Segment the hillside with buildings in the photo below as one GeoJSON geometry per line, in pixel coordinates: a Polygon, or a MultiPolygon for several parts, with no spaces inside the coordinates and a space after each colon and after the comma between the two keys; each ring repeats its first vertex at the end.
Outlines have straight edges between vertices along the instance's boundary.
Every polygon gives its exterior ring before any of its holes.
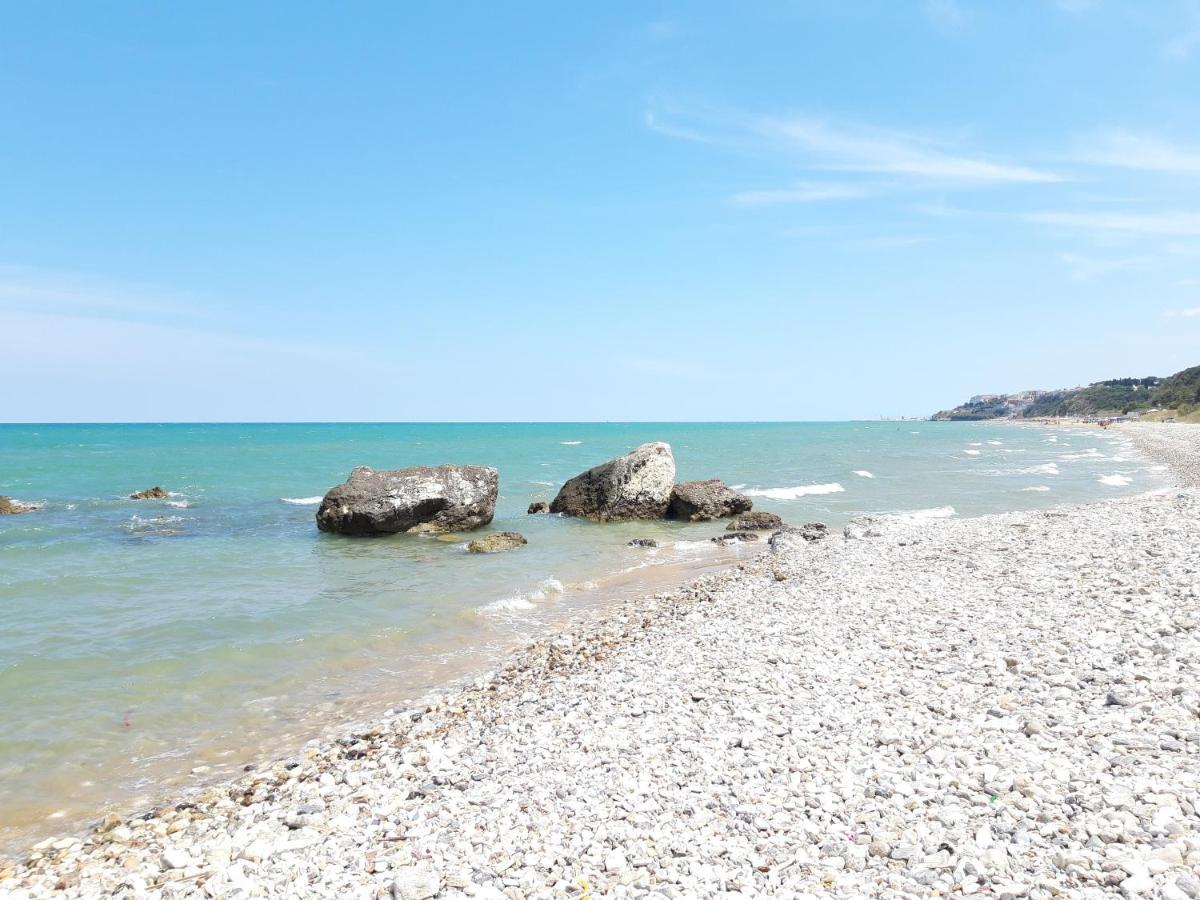
{"type": "Polygon", "coordinates": [[[935,413],[931,418],[935,420],[967,421],[1006,418],[1097,418],[1136,417],[1153,412],[1180,418],[1195,416],[1200,408],[1200,366],[1195,366],[1167,377],[1122,378],[1098,382],[1086,386],[1053,390],[1033,390],[1010,394],[978,394],[961,405],[935,413]]]}

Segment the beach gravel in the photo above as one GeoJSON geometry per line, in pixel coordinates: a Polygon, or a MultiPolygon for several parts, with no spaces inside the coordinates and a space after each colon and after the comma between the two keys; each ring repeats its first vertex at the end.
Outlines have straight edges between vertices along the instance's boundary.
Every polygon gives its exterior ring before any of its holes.
{"type": "MultiPolygon", "coordinates": [[[[754,559],[669,594],[628,602],[524,651],[507,669],[224,786],[87,836],[43,842],[31,857],[0,873],[6,896],[443,898],[626,897],[1128,897],[1197,898],[1200,890],[1200,497],[1184,488],[1074,508],[917,523],[886,519],[818,542],[784,531],[754,559]]],[[[1200,428],[1167,426],[1131,437],[1189,481],[1200,458],[1200,428]]]]}

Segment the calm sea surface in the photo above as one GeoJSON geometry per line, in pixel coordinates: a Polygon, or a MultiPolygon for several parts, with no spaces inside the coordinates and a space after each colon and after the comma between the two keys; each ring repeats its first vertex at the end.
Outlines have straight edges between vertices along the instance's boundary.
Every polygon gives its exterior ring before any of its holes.
{"type": "Polygon", "coordinates": [[[717,550],[708,540],[723,524],[598,524],[524,513],[530,501],[551,499],[564,479],[650,439],[672,443],[681,480],[719,476],[790,521],[824,520],[834,526],[864,512],[902,512],[932,518],[1041,507],[1144,491],[1161,485],[1165,475],[1136,457],[1119,434],[1094,429],[922,422],[775,424],[0,425],[0,494],[43,505],[37,512],[0,518],[0,849],[14,851],[38,834],[86,825],[108,807],[128,810],[177,788],[232,772],[252,759],[296,753],[307,738],[494,664],[505,651],[572,614],[721,563],[750,549],[717,550]],[[359,465],[386,468],[451,462],[495,465],[501,473],[496,529],[520,530],[530,545],[505,555],[468,555],[461,541],[409,536],[357,539],[318,534],[313,518],[320,495],[359,465]],[[172,492],[165,501],[130,502],[129,493],[157,484],[172,492]],[[633,537],[657,537],[665,546],[650,551],[625,545],[633,537]]]}

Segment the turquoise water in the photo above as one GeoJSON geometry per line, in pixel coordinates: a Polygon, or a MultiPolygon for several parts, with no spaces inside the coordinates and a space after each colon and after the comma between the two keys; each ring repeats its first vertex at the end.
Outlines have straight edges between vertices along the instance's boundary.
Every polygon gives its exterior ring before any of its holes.
{"type": "Polygon", "coordinates": [[[505,650],[567,616],[751,550],[719,550],[707,540],[721,524],[636,523],[604,526],[552,516],[525,516],[530,501],[552,498],[562,480],[647,440],[667,440],[675,451],[680,479],[719,477],[753,495],[756,506],[797,522],[820,519],[835,525],[863,512],[906,512],[932,517],[1040,507],[1143,491],[1159,485],[1163,475],[1136,458],[1117,432],[959,423],[883,422],[822,424],[650,424],[0,425],[0,494],[43,504],[35,513],[0,518],[0,842],[12,847],[33,835],[90,821],[104,808],[147,802],[172,786],[230,772],[260,755],[290,754],[321,729],[397,702],[495,661],[505,650]],[[512,554],[467,555],[461,542],[411,536],[355,539],[317,533],[314,501],[358,464],[384,468],[448,462],[490,464],[500,469],[501,491],[494,528],[520,530],[531,543],[512,554]],[[156,484],[172,492],[167,501],[129,501],[127,494],[156,484]],[[657,552],[626,546],[631,536],[663,540],[657,552]]]}

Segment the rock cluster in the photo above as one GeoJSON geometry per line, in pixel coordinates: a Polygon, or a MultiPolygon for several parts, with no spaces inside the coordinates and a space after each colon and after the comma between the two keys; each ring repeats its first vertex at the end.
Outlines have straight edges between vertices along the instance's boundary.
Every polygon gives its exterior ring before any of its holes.
{"type": "Polygon", "coordinates": [[[738,515],[726,526],[726,530],[733,531],[749,530],[754,531],[779,529],[784,527],[784,523],[781,517],[773,513],[761,511],[743,513],[738,515]]]}
{"type": "Polygon", "coordinates": [[[331,489],[325,496],[316,514],[319,530],[349,535],[366,535],[407,532],[445,533],[477,528],[492,522],[498,493],[498,474],[496,468],[468,465],[444,465],[435,467],[414,467],[395,470],[375,471],[367,467],[355,468],[346,482],[331,489]]]}
{"type": "MultiPolygon", "coordinates": [[[[531,646],[502,671],[217,788],[128,821],[113,815],[88,837],[49,839],[19,864],[0,868],[0,893],[7,897],[139,897],[595,898],[988,896],[1038,899],[1116,896],[1195,900],[1200,893],[1200,495],[1187,491],[1115,500],[1084,507],[956,520],[878,522],[871,536],[813,541],[782,531],[778,548],[675,592],[627,602],[531,646]]],[[[1191,457],[1200,456],[1200,431],[1179,430],[1191,457]]]]}

